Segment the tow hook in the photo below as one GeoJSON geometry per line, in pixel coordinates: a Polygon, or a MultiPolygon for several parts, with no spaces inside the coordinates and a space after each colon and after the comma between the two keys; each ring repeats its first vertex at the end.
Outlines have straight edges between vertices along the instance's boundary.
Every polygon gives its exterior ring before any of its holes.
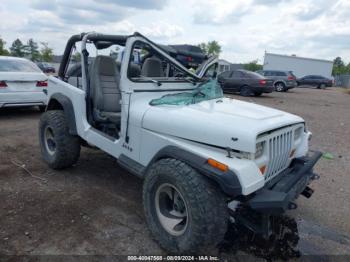
{"type": "Polygon", "coordinates": [[[292,202],[291,201],[288,205],[288,209],[293,210],[293,209],[297,209],[297,204],[292,202]]]}
{"type": "Polygon", "coordinates": [[[307,186],[301,194],[307,198],[310,198],[314,192],[314,190],[307,186]]]}

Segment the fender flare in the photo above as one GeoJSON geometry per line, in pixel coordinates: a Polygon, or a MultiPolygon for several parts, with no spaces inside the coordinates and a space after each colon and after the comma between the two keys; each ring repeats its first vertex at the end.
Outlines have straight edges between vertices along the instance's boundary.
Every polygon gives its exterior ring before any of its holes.
{"type": "Polygon", "coordinates": [[[66,96],[59,93],[54,93],[50,98],[50,99],[48,103],[47,110],[62,109],[63,109],[65,117],[67,121],[69,129],[69,133],[72,135],[77,135],[76,121],[75,119],[74,108],[71,100],[66,96]]]}
{"type": "Polygon", "coordinates": [[[204,175],[218,184],[224,193],[231,196],[237,196],[242,194],[242,190],[241,185],[235,173],[230,170],[224,172],[214,168],[207,163],[207,159],[190,152],[178,147],[174,146],[166,146],[157,153],[150,162],[144,170],[144,174],[146,174],[150,166],[157,161],[164,158],[174,158],[179,160],[187,164],[198,171],[200,174],[204,175]]]}

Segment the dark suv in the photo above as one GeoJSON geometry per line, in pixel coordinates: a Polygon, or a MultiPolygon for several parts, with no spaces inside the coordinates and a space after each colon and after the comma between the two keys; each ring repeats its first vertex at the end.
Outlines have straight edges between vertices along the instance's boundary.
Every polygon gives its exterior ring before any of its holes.
{"type": "Polygon", "coordinates": [[[285,92],[297,86],[296,77],[293,73],[292,71],[288,71],[270,70],[260,70],[256,72],[267,78],[274,81],[274,86],[276,91],[279,92],[285,92]]]}

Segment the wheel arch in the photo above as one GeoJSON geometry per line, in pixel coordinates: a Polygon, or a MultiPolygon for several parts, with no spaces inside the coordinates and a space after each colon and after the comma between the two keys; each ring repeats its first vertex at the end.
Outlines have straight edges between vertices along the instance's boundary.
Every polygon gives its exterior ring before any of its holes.
{"type": "Polygon", "coordinates": [[[197,171],[201,174],[204,175],[219,186],[224,193],[231,196],[237,196],[242,194],[242,189],[239,181],[237,176],[230,170],[226,172],[223,172],[219,170],[214,168],[207,163],[207,158],[200,156],[176,146],[166,146],[159,151],[152,159],[144,170],[145,175],[152,164],[162,159],[167,158],[173,158],[181,161],[187,164],[197,171]]]}
{"type": "Polygon", "coordinates": [[[276,80],[273,85],[276,86],[276,84],[281,83],[285,86],[286,86],[286,82],[284,80],[280,79],[281,80],[276,80]]]}
{"type": "Polygon", "coordinates": [[[72,102],[67,96],[57,93],[56,93],[51,96],[47,106],[47,111],[52,110],[63,110],[64,112],[65,117],[67,120],[69,129],[69,133],[72,135],[77,135],[76,121],[75,119],[74,108],[72,102]]]}

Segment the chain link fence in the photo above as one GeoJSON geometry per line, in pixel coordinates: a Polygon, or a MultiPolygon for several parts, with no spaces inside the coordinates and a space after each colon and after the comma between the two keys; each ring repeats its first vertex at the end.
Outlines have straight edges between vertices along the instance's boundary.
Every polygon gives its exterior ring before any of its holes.
{"type": "Polygon", "coordinates": [[[350,75],[339,75],[334,77],[335,85],[335,86],[340,87],[350,88],[350,75]]]}

